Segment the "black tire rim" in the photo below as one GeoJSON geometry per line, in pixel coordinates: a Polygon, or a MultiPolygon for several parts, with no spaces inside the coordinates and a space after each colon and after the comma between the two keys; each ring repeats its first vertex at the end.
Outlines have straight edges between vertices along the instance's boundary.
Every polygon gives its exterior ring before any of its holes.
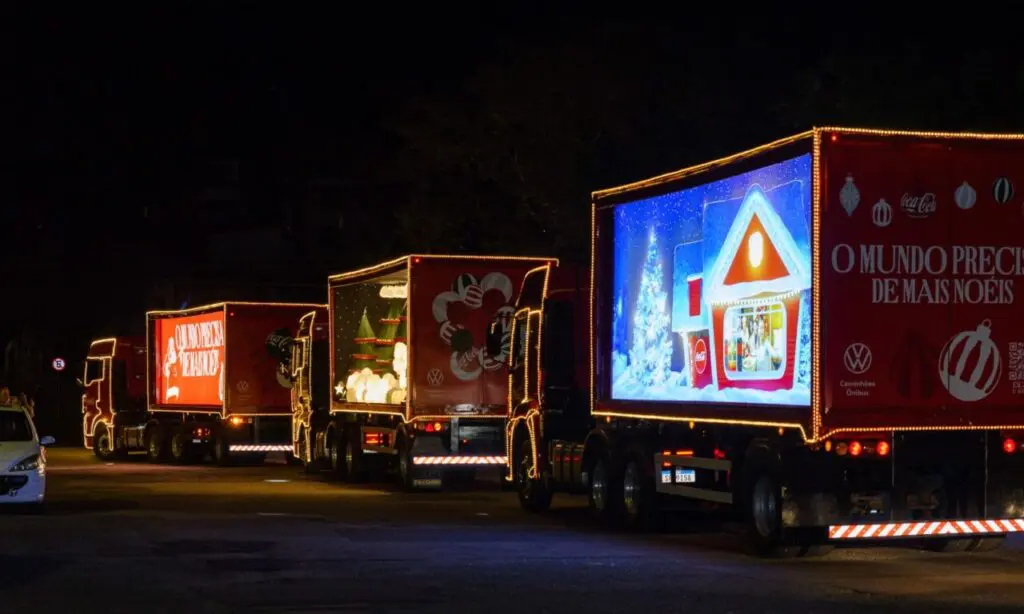
{"type": "Polygon", "coordinates": [[[346,439],[345,444],[345,463],[346,467],[350,470],[352,469],[355,455],[354,449],[354,445],[351,439],[346,439]]]}
{"type": "Polygon", "coordinates": [[[760,537],[768,538],[775,534],[778,528],[778,498],[774,484],[770,477],[762,475],[755,484],[752,494],[752,512],[754,527],[760,537]]]}
{"type": "Polygon", "coordinates": [[[161,449],[158,435],[154,433],[150,436],[149,445],[149,453],[152,458],[156,458],[160,456],[161,449]]]}
{"type": "Polygon", "coordinates": [[[592,503],[595,510],[599,512],[603,512],[607,505],[608,486],[607,481],[607,472],[604,460],[599,460],[595,465],[591,482],[590,497],[592,503]]]}
{"type": "Polygon", "coordinates": [[[399,467],[400,476],[404,484],[408,483],[410,478],[409,463],[409,457],[407,451],[404,450],[404,444],[400,446],[399,467]]]}
{"type": "Polygon", "coordinates": [[[172,453],[176,460],[181,460],[184,456],[184,442],[182,436],[178,435],[172,439],[172,453]]]}
{"type": "Polygon", "coordinates": [[[339,463],[339,456],[338,447],[336,444],[330,447],[330,458],[332,469],[336,472],[340,470],[339,463]]]}

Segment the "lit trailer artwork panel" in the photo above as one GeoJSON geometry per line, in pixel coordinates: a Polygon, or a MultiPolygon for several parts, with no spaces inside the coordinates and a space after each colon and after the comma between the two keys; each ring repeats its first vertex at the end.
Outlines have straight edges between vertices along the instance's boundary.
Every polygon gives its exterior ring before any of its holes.
{"type": "Polygon", "coordinates": [[[610,201],[595,203],[595,307],[597,413],[774,422],[810,431],[813,381],[812,330],[812,240],[813,159],[810,138],[805,137],[749,163],[644,190],[625,193],[610,201]]]}
{"type": "Polygon", "coordinates": [[[331,290],[333,411],[347,411],[398,414],[409,420],[464,418],[505,418],[507,399],[507,364],[516,291],[529,271],[553,262],[542,258],[492,257],[412,256],[361,272],[331,277],[331,290]]]}
{"type": "Polygon", "coordinates": [[[148,314],[151,358],[149,364],[151,409],[158,411],[219,413],[226,417],[231,415],[254,416],[290,416],[290,375],[291,345],[300,316],[317,306],[307,304],[230,302],[178,311],[152,312],[148,314]]]}

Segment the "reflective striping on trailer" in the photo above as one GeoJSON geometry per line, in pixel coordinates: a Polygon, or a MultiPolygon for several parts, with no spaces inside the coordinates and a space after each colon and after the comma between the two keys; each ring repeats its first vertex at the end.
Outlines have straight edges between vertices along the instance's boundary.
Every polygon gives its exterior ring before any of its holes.
{"type": "Polygon", "coordinates": [[[251,445],[247,444],[235,444],[229,446],[229,452],[290,452],[294,449],[290,444],[285,444],[251,445]]]}
{"type": "Polygon", "coordinates": [[[1024,532],[1024,519],[1011,519],[989,520],[982,519],[978,520],[960,520],[848,525],[829,525],[829,540],[878,539],[910,537],[927,537],[934,536],[996,534],[1024,532]]]}
{"type": "Polygon", "coordinates": [[[505,465],[507,460],[506,456],[415,456],[413,459],[413,464],[418,465],[505,465]]]}

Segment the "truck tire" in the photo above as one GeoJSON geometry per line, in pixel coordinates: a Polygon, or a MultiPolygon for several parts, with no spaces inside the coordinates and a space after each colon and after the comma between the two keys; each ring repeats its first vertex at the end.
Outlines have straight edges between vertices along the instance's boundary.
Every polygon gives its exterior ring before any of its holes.
{"type": "Polygon", "coordinates": [[[94,455],[99,459],[103,461],[108,461],[113,460],[116,456],[116,452],[111,451],[111,435],[108,428],[105,424],[97,424],[94,430],[93,449],[94,455]]]}
{"type": "Polygon", "coordinates": [[[1005,536],[994,536],[990,537],[982,537],[974,539],[968,548],[968,552],[982,553],[991,552],[1001,548],[1005,540],[1005,536]]]}
{"type": "Polygon", "coordinates": [[[651,526],[656,513],[656,495],[653,475],[650,470],[652,461],[643,462],[643,452],[637,451],[630,454],[624,468],[622,481],[623,491],[622,495],[625,526],[630,529],[641,530],[651,526]]]}
{"type": "Polygon", "coordinates": [[[230,444],[226,433],[222,430],[218,430],[214,438],[212,453],[213,461],[216,465],[224,467],[230,465],[232,461],[230,450],[230,444]]]}
{"type": "Polygon", "coordinates": [[[352,425],[354,426],[345,433],[343,448],[348,481],[355,483],[363,482],[366,477],[366,470],[361,447],[361,428],[357,425],[352,425]]]}
{"type": "Polygon", "coordinates": [[[407,436],[402,434],[398,441],[398,474],[399,482],[402,488],[407,491],[412,491],[415,489],[414,484],[414,470],[412,460],[412,452],[410,442],[407,436]]]}
{"type": "Polygon", "coordinates": [[[787,558],[799,555],[801,548],[787,539],[782,521],[782,494],[781,465],[771,451],[763,447],[756,447],[749,452],[745,464],[745,490],[743,500],[749,538],[754,550],[759,556],[777,558],[787,558]]]}
{"type": "Polygon", "coordinates": [[[588,506],[593,516],[601,525],[611,529],[620,529],[624,524],[625,514],[623,498],[622,473],[621,467],[616,467],[613,457],[604,448],[595,452],[593,464],[590,473],[590,485],[588,497],[588,506]]]}
{"type": "Polygon", "coordinates": [[[167,451],[167,440],[163,428],[159,426],[154,426],[149,429],[146,437],[147,451],[147,458],[150,462],[159,463],[166,461],[167,451]]]}
{"type": "Polygon", "coordinates": [[[522,508],[527,511],[534,513],[540,513],[549,509],[553,496],[551,489],[540,479],[530,479],[529,470],[532,464],[532,452],[528,439],[521,437],[516,448],[515,463],[515,483],[519,501],[522,508]]]}
{"type": "Polygon", "coordinates": [[[345,447],[344,430],[340,428],[335,428],[330,433],[328,452],[331,474],[332,478],[340,480],[346,480],[348,475],[348,468],[345,460],[344,451],[345,447]]]}
{"type": "Polygon", "coordinates": [[[175,430],[170,440],[170,453],[172,461],[176,464],[182,465],[187,464],[191,461],[192,453],[190,437],[187,428],[183,427],[175,430]]]}

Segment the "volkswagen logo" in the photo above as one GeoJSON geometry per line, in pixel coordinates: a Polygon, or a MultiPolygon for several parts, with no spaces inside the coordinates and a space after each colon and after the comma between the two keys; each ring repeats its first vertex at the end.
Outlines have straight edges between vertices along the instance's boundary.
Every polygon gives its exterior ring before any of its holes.
{"type": "Polygon", "coordinates": [[[870,349],[866,344],[859,342],[849,344],[844,352],[843,358],[846,369],[853,374],[858,375],[865,373],[871,367],[872,361],[872,353],[870,349]]]}

